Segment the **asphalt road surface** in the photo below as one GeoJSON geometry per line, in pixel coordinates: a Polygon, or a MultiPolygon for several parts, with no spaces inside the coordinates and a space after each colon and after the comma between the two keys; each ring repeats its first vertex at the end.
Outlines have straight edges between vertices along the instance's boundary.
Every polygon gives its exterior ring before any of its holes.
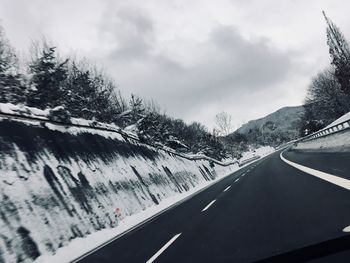
{"type": "MultiPolygon", "coordinates": [[[[191,198],[158,216],[154,219],[81,259],[80,263],[121,262],[250,262],[264,260],[268,262],[303,262],[309,260],[313,262],[350,262],[350,233],[343,232],[344,228],[350,225],[350,191],[333,183],[326,181],[295,168],[280,159],[280,151],[241,169],[191,198]]],[[[288,160],[350,180],[350,153],[304,153],[287,151],[282,154],[288,160]]]]}

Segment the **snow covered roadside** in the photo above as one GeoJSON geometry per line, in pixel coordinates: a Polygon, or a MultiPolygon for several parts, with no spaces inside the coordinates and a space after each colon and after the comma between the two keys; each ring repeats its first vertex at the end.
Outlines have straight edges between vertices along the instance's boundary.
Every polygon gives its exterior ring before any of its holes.
{"type": "Polygon", "coordinates": [[[78,247],[91,248],[127,229],[213,182],[239,168],[237,163],[227,166],[211,165],[210,160],[190,160],[171,153],[142,144],[135,140],[127,140],[118,133],[102,130],[43,122],[37,120],[0,116],[0,171],[1,175],[0,186],[0,233],[0,262],[32,262],[41,256],[44,262],[51,262],[50,255],[58,255],[59,262],[63,262],[65,251],[83,252],[78,247]]]}
{"type": "MultiPolygon", "coordinates": [[[[41,256],[34,261],[34,263],[44,263],[48,262],[53,263],[72,262],[84,255],[93,252],[102,246],[118,238],[155,217],[157,216],[197,194],[223,179],[234,172],[239,170],[248,164],[245,165],[239,168],[237,164],[231,167],[229,172],[225,174],[225,167],[217,167],[216,171],[219,173],[217,178],[210,182],[206,181],[187,192],[181,193],[161,201],[160,204],[149,208],[136,214],[130,216],[123,219],[117,227],[113,229],[107,229],[96,232],[84,238],[78,238],[73,240],[68,246],[58,249],[55,255],[47,255],[41,256]]],[[[262,158],[274,152],[274,148],[269,146],[265,146],[259,148],[254,151],[249,151],[244,154],[245,160],[258,155],[262,158]]]]}
{"type": "Polygon", "coordinates": [[[68,245],[57,250],[56,254],[52,255],[45,255],[41,256],[34,261],[34,263],[48,263],[46,262],[54,263],[73,262],[83,255],[93,252],[103,245],[116,239],[150,220],[154,217],[159,215],[171,208],[183,202],[221,180],[232,173],[240,169],[242,169],[237,166],[227,174],[218,177],[214,181],[206,182],[186,192],[171,197],[164,200],[158,205],[150,207],[143,211],[125,218],[120,223],[115,229],[105,229],[94,233],[84,238],[76,238],[68,245]]]}
{"type": "Polygon", "coordinates": [[[274,152],[276,150],[272,147],[270,146],[264,146],[256,149],[251,150],[242,154],[242,158],[240,159],[240,163],[241,162],[254,157],[257,156],[263,157],[268,155],[274,152]]]}
{"type": "MultiPolygon", "coordinates": [[[[166,149],[153,147],[142,143],[132,136],[125,136],[125,132],[118,132],[118,127],[94,122],[86,123],[82,120],[75,120],[79,126],[46,121],[45,112],[36,112],[34,117],[31,110],[29,118],[20,116],[15,117],[4,114],[0,116],[0,214],[0,262],[24,262],[29,263],[39,259],[43,262],[62,262],[65,257],[68,261],[134,226],[193,194],[238,169],[237,160],[229,160],[222,166],[205,156],[183,156],[166,149]],[[73,251],[78,253],[70,255],[73,251]]],[[[1,107],[0,111],[8,111],[7,114],[17,113],[8,108],[1,107]]]]}

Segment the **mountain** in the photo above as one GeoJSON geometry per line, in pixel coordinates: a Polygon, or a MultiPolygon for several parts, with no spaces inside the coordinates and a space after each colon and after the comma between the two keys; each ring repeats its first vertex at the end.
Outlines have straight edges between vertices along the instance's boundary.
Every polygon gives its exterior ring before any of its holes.
{"type": "Polygon", "coordinates": [[[299,124],[302,116],[304,112],[303,106],[296,106],[292,107],[285,107],[278,110],[260,119],[252,120],[247,123],[243,125],[237,130],[234,133],[242,134],[246,136],[248,141],[254,144],[258,144],[275,146],[281,143],[297,138],[299,129],[299,124]]]}
{"type": "Polygon", "coordinates": [[[242,125],[236,132],[244,134],[248,133],[250,129],[256,128],[261,129],[266,123],[271,122],[275,123],[276,126],[284,130],[294,130],[296,125],[300,119],[304,111],[303,106],[296,106],[292,107],[284,107],[262,118],[256,119],[257,120],[252,120],[247,123],[242,125]]]}

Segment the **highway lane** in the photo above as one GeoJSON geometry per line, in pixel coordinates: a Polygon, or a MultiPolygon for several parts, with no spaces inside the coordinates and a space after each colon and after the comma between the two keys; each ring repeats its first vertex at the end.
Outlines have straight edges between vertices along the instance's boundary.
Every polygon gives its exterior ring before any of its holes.
{"type": "Polygon", "coordinates": [[[325,152],[301,152],[289,150],[289,151],[284,152],[284,155],[287,159],[300,164],[305,165],[311,168],[323,171],[332,174],[348,179],[350,179],[350,152],[339,152],[335,153],[325,152]]]}
{"type": "Polygon", "coordinates": [[[328,240],[348,235],[341,230],[350,224],[350,192],[342,188],[298,170],[282,161],[278,152],[258,161],[231,175],[185,202],[169,210],[145,224],[84,258],[79,262],[145,262],[149,260],[157,262],[252,262],[328,240]]]}

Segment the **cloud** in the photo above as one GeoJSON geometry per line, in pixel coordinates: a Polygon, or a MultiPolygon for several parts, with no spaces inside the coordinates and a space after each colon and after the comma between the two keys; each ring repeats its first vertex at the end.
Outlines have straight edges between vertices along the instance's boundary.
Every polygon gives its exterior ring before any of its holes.
{"type": "MultiPolygon", "coordinates": [[[[191,62],[185,63],[176,57],[176,52],[162,49],[157,41],[152,20],[139,10],[132,10],[128,9],[116,14],[123,14],[113,18],[115,22],[107,22],[108,26],[104,27],[103,34],[107,36],[112,36],[116,45],[101,59],[108,62],[110,71],[120,83],[121,89],[130,89],[143,97],[156,99],[166,111],[172,115],[182,117],[188,120],[197,118],[201,115],[214,116],[216,112],[206,112],[207,107],[221,108],[215,104],[234,105],[238,108],[244,108],[240,103],[246,97],[253,97],[253,93],[268,92],[279,94],[274,90],[281,81],[285,79],[293,64],[289,53],[280,51],[266,38],[249,39],[243,36],[237,27],[233,26],[219,25],[212,29],[208,37],[204,41],[182,40],[187,43],[182,47],[182,54],[193,58],[191,62]]],[[[176,39],[176,42],[181,42],[181,39],[176,39]]],[[[201,119],[209,122],[206,118],[201,119]]]]}
{"type": "Polygon", "coordinates": [[[108,9],[99,26],[98,31],[99,36],[105,41],[110,42],[112,50],[108,55],[114,59],[123,61],[125,60],[140,59],[148,56],[152,48],[154,33],[153,24],[150,18],[137,9],[133,8],[116,9],[108,7],[108,9]]]}
{"type": "Polygon", "coordinates": [[[216,113],[224,110],[232,114],[236,122],[263,116],[283,106],[301,104],[309,81],[312,76],[329,64],[329,59],[325,36],[325,25],[320,11],[324,8],[349,38],[350,27],[346,10],[349,5],[342,0],[310,0],[307,4],[300,0],[282,2],[277,0],[257,1],[222,0],[218,3],[208,0],[145,1],[133,0],[123,1],[119,0],[59,1],[33,0],[0,0],[0,18],[8,36],[17,49],[23,50],[28,46],[31,39],[36,39],[45,34],[59,47],[62,54],[76,53],[98,62],[113,76],[124,94],[136,93],[147,98],[154,98],[169,114],[191,121],[199,120],[211,127],[216,113]]]}

